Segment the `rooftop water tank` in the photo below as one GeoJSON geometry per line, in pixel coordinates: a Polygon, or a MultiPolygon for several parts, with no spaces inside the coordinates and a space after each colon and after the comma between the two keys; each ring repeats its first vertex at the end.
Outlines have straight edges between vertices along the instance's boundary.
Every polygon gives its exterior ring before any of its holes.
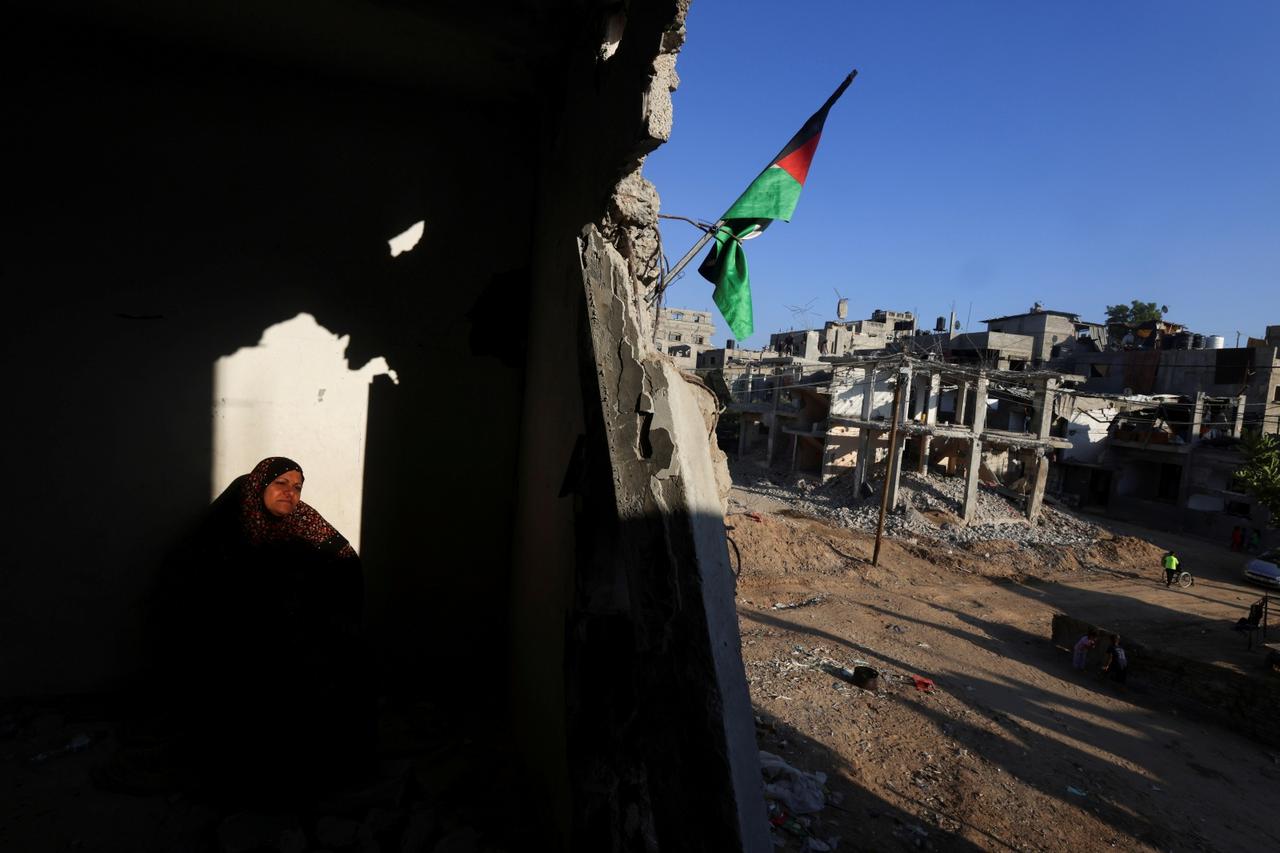
{"type": "Polygon", "coordinates": [[[1206,348],[1211,349],[1223,349],[1225,345],[1225,338],[1220,335],[1211,335],[1206,338],[1206,348]]]}

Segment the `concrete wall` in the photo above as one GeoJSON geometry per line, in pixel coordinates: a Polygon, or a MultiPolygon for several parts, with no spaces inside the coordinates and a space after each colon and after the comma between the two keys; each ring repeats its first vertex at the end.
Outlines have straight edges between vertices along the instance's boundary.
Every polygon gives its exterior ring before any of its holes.
{"type": "Polygon", "coordinates": [[[1065,341],[1075,340],[1075,324],[1070,318],[1055,314],[1045,313],[1032,313],[988,322],[988,331],[993,332],[1005,332],[1020,335],[1027,335],[1032,338],[1031,357],[1043,361],[1049,360],[1053,347],[1065,341]]]}
{"type": "Polygon", "coordinates": [[[1072,448],[1059,451],[1061,459],[1091,464],[1099,462],[1108,441],[1110,424],[1119,413],[1118,409],[1103,406],[1099,408],[1073,412],[1067,420],[1066,438],[1072,442],[1072,448]]]}
{"type": "Polygon", "coordinates": [[[665,306],[660,312],[656,323],[655,342],[661,352],[668,353],[682,369],[695,369],[698,365],[699,353],[711,348],[714,333],[713,316],[709,313],[665,306]]]}
{"type": "Polygon", "coordinates": [[[792,350],[789,354],[795,357],[811,360],[818,360],[822,354],[819,346],[820,334],[819,330],[793,330],[771,334],[768,348],[776,352],[783,353],[785,350],[787,337],[792,339],[792,350]]]}
{"type": "Polygon", "coordinates": [[[757,350],[733,349],[717,348],[698,352],[696,368],[717,368],[724,367],[727,363],[740,362],[756,362],[762,358],[762,352],[757,350]]]}
{"type": "Polygon", "coordinates": [[[304,313],[267,329],[256,347],[246,347],[215,361],[213,396],[213,462],[211,498],[216,497],[232,480],[252,469],[260,459],[286,453],[314,475],[306,478],[303,497],[359,549],[367,431],[369,386],[377,376],[396,376],[381,356],[354,370],[344,356],[351,341],[321,327],[311,315],[304,313]]]}
{"type": "MultiPolygon", "coordinates": [[[[867,385],[867,368],[838,364],[834,369],[830,389],[830,416],[861,419],[867,385]]],[[[889,383],[893,376],[892,370],[881,369],[874,379],[871,419],[888,419],[892,408],[893,390],[889,383]]]]}
{"type": "Polygon", "coordinates": [[[1198,392],[1213,397],[1234,397],[1244,391],[1250,417],[1266,414],[1265,427],[1268,432],[1280,431],[1280,402],[1276,398],[1280,384],[1280,349],[1270,346],[1263,347],[1216,350],[1142,350],[1078,353],[1071,370],[1086,377],[1083,390],[1117,394],[1128,388],[1138,394],[1179,394],[1193,399],[1198,392]],[[1233,356],[1251,359],[1252,366],[1228,382],[1218,383],[1218,360],[1233,356]]]}
{"type": "MultiPolygon", "coordinates": [[[[671,130],[671,94],[687,2],[630,5],[622,39],[608,60],[596,40],[614,10],[547,5],[530,31],[524,4],[451,11],[447,27],[412,30],[426,11],[375,4],[327,5],[278,29],[252,26],[269,3],[247,7],[228,29],[243,40],[229,47],[203,25],[232,19],[207,5],[191,18],[119,17],[107,31],[79,28],[90,16],[30,21],[23,40],[37,47],[7,104],[18,119],[6,131],[18,169],[6,186],[7,201],[24,215],[11,225],[5,262],[15,326],[5,340],[14,370],[8,390],[20,404],[3,428],[19,490],[10,491],[0,585],[0,682],[5,693],[61,693],[114,687],[142,664],[145,595],[170,544],[207,509],[217,457],[213,405],[218,362],[249,405],[224,466],[278,426],[268,406],[296,389],[279,434],[302,443],[315,376],[384,360],[398,373],[368,385],[361,522],[371,636],[385,685],[428,696],[500,743],[509,734],[530,775],[528,812],[544,817],[548,848],[769,850],[751,710],[743,674],[714,451],[715,404],[654,351],[640,304],[653,266],[631,265],[656,245],[656,205],[621,203],[614,189],[671,130]],[[314,352],[266,332],[309,313],[325,360],[300,371],[290,362],[314,352]],[[386,241],[423,221],[422,243],[394,258],[386,241]],[[521,317],[507,337],[491,334],[496,316],[521,317]],[[379,27],[349,26],[369,14],[379,27]]],[[[355,426],[334,427],[344,453],[358,449],[355,426]]],[[[324,480],[329,460],[305,461],[309,484],[324,480]]]]}
{"type": "Polygon", "coordinates": [[[854,469],[856,465],[860,430],[855,427],[833,425],[828,427],[821,474],[824,481],[840,474],[854,469]]]}
{"type": "MultiPolygon", "coordinates": [[[[61,693],[110,687],[138,671],[145,653],[142,623],[162,557],[232,472],[263,451],[306,456],[308,498],[337,483],[353,499],[352,471],[360,456],[357,403],[331,437],[343,458],[328,458],[312,423],[292,421],[299,413],[223,444],[213,425],[219,360],[260,345],[267,330],[306,313],[331,334],[349,338],[344,361],[357,368],[384,357],[401,379],[351,377],[368,394],[359,531],[365,563],[372,636],[388,669],[486,681],[448,648],[464,641],[479,657],[501,659],[502,633],[462,620],[456,604],[505,596],[510,530],[513,501],[517,436],[457,407],[478,392],[518,409],[522,391],[522,333],[495,340],[474,330],[500,312],[519,315],[526,296],[534,155],[506,143],[537,123],[518,96],[498,109],[431,97],[354,74],[340,83],[283,54],[231,56],[36,19],[24,37],[41,47],[39,82],[13,87],[8,142],[16,170],[5,191],[11,209],[22,213],[9,225],[5,264],[10,316],[24,318],[5,335],[10,364],[32,363],[11,373],[8,389],[17,404],[3,426],[6,446],[24,448],[10,460],[9,475],[25,485],[6,511],[16,536],[6,537],[0,613],[0,683],[6,693],[61,693]],[[426,232],[416,249],[393,259],[386,241],[422,219],[426,232]],[[502,241],[473,226],[500,207],[506,214],[502,241]],[[491,520],[477,531],[475,507],[491,520]]],[[[295,382],[302,350],[271,345],[259,379],[273,389],[295,382]]],[[[313,375],[298,385],[299,405],[321,388],[313,375]]],[[[335,498],[317,501],[322,512],[345,514],[335,498]]]]}

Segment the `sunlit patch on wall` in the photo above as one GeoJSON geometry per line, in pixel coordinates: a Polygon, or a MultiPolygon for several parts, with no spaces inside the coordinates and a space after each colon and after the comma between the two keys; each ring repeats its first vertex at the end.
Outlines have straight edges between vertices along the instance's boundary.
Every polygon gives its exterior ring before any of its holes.
{"type": "Polygon", "coordinates": [[[370,382],[382,374],[398,383],[398,377],[381,356],[353,370],[345,356],[350,337],[337,335],[322,327],[311,314],[304,313],[265,330],[258,345],[218,359],[214,366],[212,483],[214,495],[220,493],[234,478],[249,471],[257,461],[268,456],[290,456],[302,465],[307,475],[302,499],[312,505],[357,547],[360,539],[363,476],[370,382]]]}
{"type": "Polygon", "coordinates": [[[391,256],[396,257],[415,248],[423,236],[425,228],[425,221],[418,221],[403,232],[393,237],[388,240],[391,256]]]}

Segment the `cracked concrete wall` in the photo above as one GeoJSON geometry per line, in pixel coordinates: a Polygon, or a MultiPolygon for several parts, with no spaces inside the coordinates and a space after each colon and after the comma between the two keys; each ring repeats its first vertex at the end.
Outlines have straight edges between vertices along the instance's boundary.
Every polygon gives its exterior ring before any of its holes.
{"type": "MultiPolygon", "coordinates": [[[[654,836],[710,818],[723,845],[731,828],[743,849],[752,849],[764,821],[750,704],[746,693],[723,522],[723,455],[713,456],[714,438],[707,415],[715,396],[654,353],[633,310],[635,284],[620,253],[591,225],[581,239],[587,312],[616,514],[620,521],[617,564],[601,579],[604,586],[625,592],[622,609],[632,622],[631,650],[643,661],[637,708],[664,723],[632,734],[650,786],[661,783],[668,802],[651,804],[654,836]]],[[[581,619],[613,618],[617,610],[588,607],[581,619]]]]}
{"type": "Polygon", "coordinates": [[[644,155],[670,136],[675,53],[683,43],[687,0],[629,5],[624,32],[604,53],[593,44],[567,76],[569,91],[538,182],[546,188],[537,214],[528,385],[543,391],[526,399],[513,589],[513,703],[520,702],[521,745],[568,848],[591,851],[680,849],[769,851],[753,722],[742,665],[723,521],[727,471],[713,440],[718,406],[709,391],[689,381],[652,346],[653,288],[660,270],[656,191],[640,172],[644,155]]]}

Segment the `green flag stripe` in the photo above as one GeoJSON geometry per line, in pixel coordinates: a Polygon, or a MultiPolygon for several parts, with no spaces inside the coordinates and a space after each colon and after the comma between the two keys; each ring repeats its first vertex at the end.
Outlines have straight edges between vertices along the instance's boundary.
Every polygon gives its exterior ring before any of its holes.
{"type": "Polygon", "coordinates": [[[796,206],[803,186],[787,170],[775,165],[768,168],[759,175],[723,216],[723,220],[746,219],[778,219],[789,222],[796,206]]]}
{"type": "Polygon", "coordinates": [[[720,228],[716,235],[716,242],[708,256],[699,269],[700,273],[716,285],[713,294],[713,300],[737,338],[741,340],[750,336],[754,332],[752,299],[746,259],[739,237],[753,229],[757,222],[729,223],[720,228]]]}

